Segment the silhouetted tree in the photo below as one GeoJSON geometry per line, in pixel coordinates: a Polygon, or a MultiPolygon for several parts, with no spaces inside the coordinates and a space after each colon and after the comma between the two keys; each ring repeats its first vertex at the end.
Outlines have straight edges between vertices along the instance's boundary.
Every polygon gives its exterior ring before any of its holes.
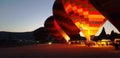
{"type": "Polygon", "coordinates": [[[110,38],[113,42],[115,38],[120,38],[120,34],[115,33],[112,29],[109,39],[110,38]]]}
{"type": "Polygon", "coordinates": [[[100,38],[101,39],[106,38],[106,34],[104,26],[102,30],[102,31],[99,36],[100,38]]]}
{"type": "Polygon", "coordinates": [[[99,36],[93,38],[95,39],[92,40],[97,41],[102,39],[106,39],[107,37],[104,26],[99,36]]]}

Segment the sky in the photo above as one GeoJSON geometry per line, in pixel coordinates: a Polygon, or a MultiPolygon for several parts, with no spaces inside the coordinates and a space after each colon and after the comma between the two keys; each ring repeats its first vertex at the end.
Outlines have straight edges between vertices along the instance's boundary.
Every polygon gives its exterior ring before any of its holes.
{"type": "MultiPolygon", "coordinates": [[[[32,31],[36,30],[36,29],[44,26],[44,23],[47,18],[52,15],[52,7],[55,0],[0,0],[0,31],[4,31],[17,32],[25,32],[32,31]]],[[[108,35],[109,33],[110,35],[111,30],[113,30],[118,33],[118,30],[108,21],[102,26],[106,28],[105,29],[108,35]]],[[[102,28],[101,26],[101,28],[98,32],[97,35],[99,34],[102,28]]]]}
{"type": "Polygon", "coordinates": [[[44,22],[48,17],[52,15],[52,8],[54,1],[55,0],[0,0],[0,31],[6,31],[17,32],[21,32],[32,31],[40,27],[43,27],[44,26],[44,22]]]}

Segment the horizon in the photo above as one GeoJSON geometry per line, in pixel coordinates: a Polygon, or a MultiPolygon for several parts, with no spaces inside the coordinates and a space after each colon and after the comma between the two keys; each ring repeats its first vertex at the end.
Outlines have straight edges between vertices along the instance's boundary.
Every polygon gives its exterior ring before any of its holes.
{"type": "MultiPolygon", "coordinates": [[[[1,8],[0,13],[0,31],[15,32],[28,32],[33,31],[41,27],[44,27],[44,23],[47,18],[52,15],[52,7],[55,0],[43,0],[45,1],[38,0],[32,1],[34,0],[19,0],[21,1],[17,0],[0,0],[0,10],[1,8]]],[[[97,36],[101,31],[103,26],[104,28],[105,26],[106,33],[109,34],[110,34],[113,29],[116,33],[120,33],[109,21],[106,21],[106,22],[100,29],[96,34],[97,36]]]]}

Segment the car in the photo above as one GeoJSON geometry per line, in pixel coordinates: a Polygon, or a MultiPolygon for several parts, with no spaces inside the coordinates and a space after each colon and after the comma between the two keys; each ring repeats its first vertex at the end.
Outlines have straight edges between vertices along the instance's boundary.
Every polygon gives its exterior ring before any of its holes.
{"type": "Polygon", "coordinates": [[[114,41],[114,44],[115,50],[119,50],[120,46],[120,38],[116,38],[114,41]]]}

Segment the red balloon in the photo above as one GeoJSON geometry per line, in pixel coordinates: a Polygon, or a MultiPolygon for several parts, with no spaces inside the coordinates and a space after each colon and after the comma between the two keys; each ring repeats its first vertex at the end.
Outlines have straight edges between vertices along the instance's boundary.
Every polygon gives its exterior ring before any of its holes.
{"type": "Polygon", "coordinates": [[[107,19],[108,17],[108,19],[120,32],[120,24],[119,26],[120,22],[120,0],[90,0],[90,2],[103,14],[107,19]]]}
{"type": "Polygon", "coordinates": [[[44,26],[46,29],[46,30],[50,36],[52,36],[57,42],[61,43],[65,42],[65,40],[62,35],[58,30],[56,27],[54,22],[55,20],[53,16],[51,16],[47,18],[45,22],[44,26]]]}
{"type": "MultiPolygon", "coordinates": [[[[69,17],[66,13],[64,8],[64,6],[63,7],[62,0],[56,0],[53,6],[53,15],[55,19],[55,25],[60,27],[59,28],[58,27],[56,27],[58,29],[60,28],[60,30],[57,31],[59,31],[62,30],[63,33],[62,34],[65,39],[67,39],[67,42],[69,38],[70,38],[70,41],[71,39],[77,39],[77,37],[79,37],[79,36],[76,36],[77,35],[79,34],[80,31],[74,23],[69,17]],[[65,37],[65,36],[67,36],[65,37]],[[75,35],[75,36],[74,36],[75,35]],[[71,38],[70,38],[71,37],[71,38]]],[[[60,32],[61,33],[61,32],[60,32]]]]}

